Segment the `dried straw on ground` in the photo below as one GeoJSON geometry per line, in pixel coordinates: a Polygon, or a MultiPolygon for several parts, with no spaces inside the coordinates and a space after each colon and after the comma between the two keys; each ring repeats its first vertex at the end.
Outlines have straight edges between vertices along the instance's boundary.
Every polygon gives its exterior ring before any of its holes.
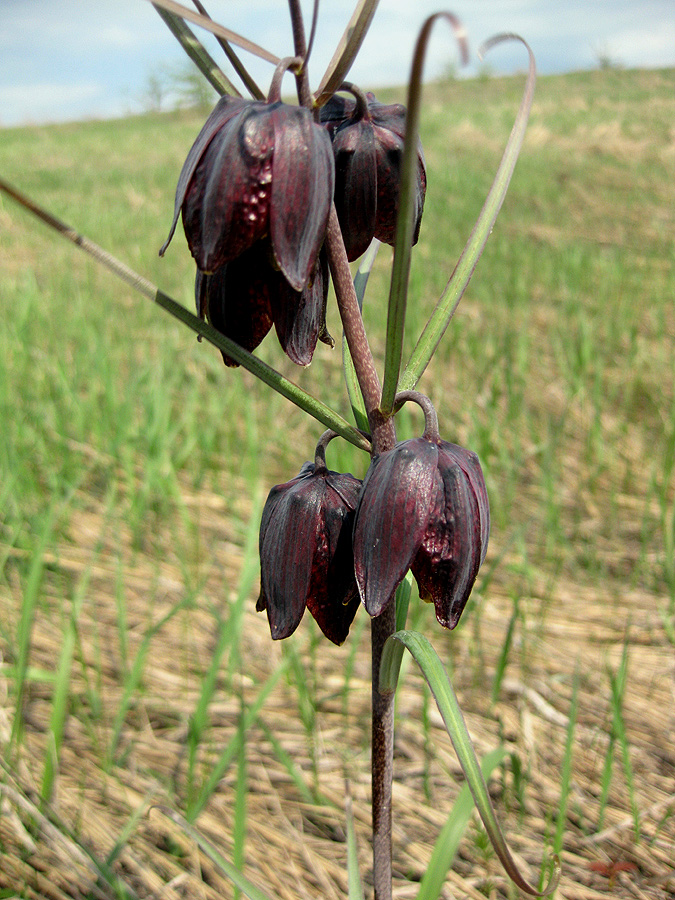
{"type": "MultiPolygon", "coordinates": [[[[158,622],[186,593],[186,571],[171,553],[171,535],[157,535],[166,553],[161,558],[133,547],[122,522],[109,522],[93,502],[73,519],[71,537],[50,560],[43,590],[52,613],[39,615],[33,636],[31,666],[52,670],[59,653],[60,585],[91,568],[87,597],[78,626],[80,662],[73,667],[72,701],[52,804],[41,810],[38,799],[51,699],[45,688],[30,688],[24,701],[25,735],[13,775],[0,779],[0,888],[31,900],[113,896],[94,865],[105,861],[140,898],[221,898],[233,895],[229,882],[157,807],[184,802],[188,725],[217,636],[212,607],[233,602],[243,555],[220,496],[185,489],[182,500],[199,524],[199,548],[191,574],[201,584],[193,607],[176,614],[151,639],[142,684],[125,716],[112,765],[102,765],[123,694],[117,611],[120,559],[123,563],[129,659],[133,660],[150,622],[158,622]],[[88,706],[95,691],[104,704],[94,717],[88,706]],[[104,683],[90,683],[99,671],[104,683]]],[[[520,599],[521,620],[498,702],[489,703],[496,662],[513,608],[508,584],[493,582],[458,634],[433,633],[433,642],[447,664],[480,755],[504,743],[507,763],[491,781],[494,800],[513,852],[534,883],[554,829],[574,673],[579,672],[579,707],[559,897],[581,900],[607,896],[663,899],[675,896],[673,849],[675,845],[674,653],[659,625],[658,597],[635,589],[600,593],[581,584],[558,583],[551,596],[544,578],[533,572],[520,599]],[[641,833],[638,841],[618,745],[602,830],[597,832],[600,786],[612,723],[608,671],[616,671],[627,639],[630,676],[623,709],[641,833]],[[522,788],[513,770],[516,759],[523,774],[522,788]]],[[[285,900],[346,897],[347,881],[344,805],[346,779],[352,794],[361,867],[367,881],[370,869],[368,744],[369,656],[367,626],[361,634],[345,715],[343,689],[350,645],[337,649],[320,644],[314,652],[317,714],[315,732],[309,736],[298,714],[298,693],[291,679],[280,680],[248,734],[246,873],[272,896],[285,900]],[[319,804],[307,804],[269,739],[271,732],[311,785],[316,764],[319,804]]],[[[437,835],[460,788],[461,774],[448,738],[412,664],[404,667],[397,714],[394,852],[396,898],[414,897],[437,835]],[[427,738],[422,723],[424,703],[431,719],[427,738]]],[[[282,659],[283,647],[271,643],[265,618],[254,613],[255,589],[247,599],[241,645],[242,665],[230,691],[218,690],[210,710],[211,725],[199,757],[201,778],[208,775],[221,749],[238,729],[241,690],[246,705],[282,659]]],[[[444,898],[506,897],[514,895],[475,822],[470,825],[444,889],[444,898]]],[[[236,766],[230,766],[195,824],[227,857],[232,849],[236,766]]],[[[7,684],[1,681],[0,735],[6,743],[14,712],[7,704],[7,684]]],[[[301,655],[307,654],[312,629],[305,621],[293,640],[301,655]]],[[[8,610],[21,602],[18,591],[0,598],[8,610]]]]}

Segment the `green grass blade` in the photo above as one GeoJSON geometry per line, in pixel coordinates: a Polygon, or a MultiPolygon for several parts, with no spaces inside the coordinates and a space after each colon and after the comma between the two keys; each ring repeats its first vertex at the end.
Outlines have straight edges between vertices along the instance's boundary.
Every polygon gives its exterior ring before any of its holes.
{"type": "Polygon", "coordinates": [[[424,329],[401,377],[397,391],[412,390],[427,367],[462,297],[484,248],[505,197],[524,137],[533,97],[536,74],[534,59],[531,49],[523,39],[515,35],[501,35],[489,42],[488,47],[508,37],[521,41],[529,52],[529,69],[521,105],[494,180],[483,207],[455,269],[436,307],[424,329]]]}
{"type": "Polygon", "coordinates": [[[621,661],[617,673],[609,673],[612,698],[613,732],[619,744],[626,782],[628,789],[634,826],[635,841],[640,841],[640,816],[635,793],[635,787],[628,740],[622,710],[627,677],[628,649],[628,632],[625,639],[621,661]]]}
{"type": "Polygon", "coordinates": [[[231,357],[270,387],[325,425],[362,450],[369,452],[371,443],[335,411],[225,336],[158,289],[150,282],[92,241],[62,222],[0,178],[0,189],[46,224],[87,253],[144,296],[154,301],[162,308],[231,357]]]}
{"type": "Polygon", "coordinates": [[[578,668],[575,672],[566,737],[565,749],[561,771],[561,795],[553,843],[553,851],[556,855],[561,853],[572,780],[572,761],[575,731],[578,713],[578,701],[579,673],[578,668]]]}
{"type": "Polygon", "coordinates": [[[437,19],[442,17],[448,20],[453,28],[460,44],[463,62],[468,61],[468,52],[464,30],[459,22],[451,13],[438,13],[426,18],[415,47],[407,97],[406,130],[401,167],[401,182],[389,298],[385,347],[385,356],[381,408],[385,416],[393,413],[400,370],[413,239],[415,202],[418,167],[419,124],[422,101],[422,73],[426,51],[432,28],[437,19]]]}
{"type": "Polygon", "coordinates": [[[364,895],[362,883],[359,870],[358,857],[358,851],[355,832],[352,801],[348,782],[345,788],[345,810],[347,841],[348,883],[348,900],[364,900],[364,895]]]}
{"type": "Polygon", "coordinates": [[[560,876],[559,861],[555,858],[553,874],[546,889],[542,892],[531,886],[521,874],[503,836],[469,735],[456,697],[444,668],[436,652],[426,637],[418,632],[398,631],[387,640],[383,653],[380,674],[380,689],[382,693],[395,691],[399,661],[397,643],[408,649],[420,668],[433,694],[469,786],[475,803],[493,847],[508,875],[523,892],[533,896],[545,896],[555,892],[560,876]]]}
{"type": "MultiPolygon", "coordinates": [[[[461,840],[474,808],[474,802],[468,784],[464,784],[454,804],[450,814],[438,837],[429,863],[420,884],[417,900],[436,900],[440,897],[447,874],[452,865],[460,844],[461,840]]],[[[494,768],[500,764],[507,752],[501,747],[486,754],[481,763],[482,776],[487,780],[494,768]]]]}
{"type": "Polygon", "coordinates": [[[239,869],[223,857],[217,849],[185,819],[178,813],[166,807],[154,807],[181,828],[184,833],[197,844],[202,851],[232,882],[249,900],[271,900],[271,898],[247,879],[239,869]]]}
{"type": "MultiPolygon", "coordinates": [[[[359,386],[353,362],[346,340],[343,336],[342,349],[343,370],[349,398],[357,427],[362,431],[369,432],[369,425],[364,401],[359,386]]],[[[380,245],[378,240],[374,239],[365,254],[354,278],[354,286],[359,306],[362,310],[367,283],[380,245]]]]}
{"type": "Polygon", "coordinates": [[[315,94],[317,106],[323,105],[340,86],[345,78],[356,56],[367,33],[380,0],[359,0],[347,26],[315,94]]]}
{"type": "Polygon", "coordinates": [[[33,627],[44,571],[44,554],[51,539],[56,510],[55,502],[48,512],[32,555],[25,586],[17,635],[14,642],[18,648],[14,675],[15,713],[10,740],[10,747],[14,747],[20,739],[23,720],[22,704],[28,668],[33,627]]]}
{"type": "MultiPolygon", "coordinates": [[[[217,37],[218,42],[225,53],[230,63],[248,90],[252,98],[260,100],[264,100],[265,96],[228,42],[223,37],[217,37]]],[[[210,18],[203,5],[199,0],[193,0],[195,6],[204,18],[210,18]]]]}
{"type": "MultiPolygon", "coordinates": [[[[206,804],[216,789],[221,779],[238,753],[238,731],[224,748],[219,758],[214,766],[197,799],[188,809],[188,817],[190,821],[194,821],[206,804]]],[[[246,711],[243,727],[246,732],[256,720],[266,700],[289,665],[289,661],[286,657],[281,662],[264,683],[255,699],[246,711]]]]}
{"type": "Polygon", "coordinates": [[[153,6],[159,7],[201,27],[218,37],[238,46],[256,56],[276,66],[281,61],[278,57],[255,43],[191,9],[171,0],[153,0],[153,6]]]}
{"type": "Polygon", "coordinates": [[[171,32],[178,41],[187,55],[202,73],[206,79],[221,96],[227,94],[240,97],[241,94],[223,72],[201,43],[180,17],[168,11],[153,3],[154,7],[171,32]]]}
{"type": "MultiPolygon", "coordinates": [[[[247,792],[247,775],[245,713],[244,699],[242,694],[241,700],[238,736],[237,771],[235,798],[233,832],[233,862],[236,869],[240,871],[244,865],[245,851],[246,828],[247,792]]],[[[236,886],[234,895],[235,900],[240,897],[240,889],[236,886]]]]}

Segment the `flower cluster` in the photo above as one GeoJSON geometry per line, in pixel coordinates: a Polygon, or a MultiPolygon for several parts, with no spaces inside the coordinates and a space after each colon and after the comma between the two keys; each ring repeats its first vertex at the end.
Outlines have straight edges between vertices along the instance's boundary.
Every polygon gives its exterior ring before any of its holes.
{"type": "Polygon", "coordinates": [[[398,442],[394,448],[373,457],[364,481],[325,469],[325,444],[334,434],[327,431],[319,445],[315,464],[307,463],[296,478],[272,489],[265,504],[260,534],[261,592],[257,610],[267,610],[273,639],[288,637],[298,625],[307,606],[326,636],[338,645],[346,638],[360,599],[371,616],[379,616],[392,601],[397,587],[410,569],[423,599],[433,601],[438,622],[451,630],[457,625],[485,556],[489,533],[489,509],[487,491],[477,455],[440,438],[433,423],[420,438],[398,442]]]}
{"type": "MultiPolygon", "coordinates": [[[[254,351],[274,324],[281,346],[292,361],[303,366],[310,364],[318,340],[334,344],[324,325],[329,277],[323,246],[331,204],[335,205],[349,260],[359,257],[374,238],[393,245],[396,227],[405,123],[405,107],[384,105],[350,85],[344,87],[354,95],[354,100],[335,96],[321,109],[318,123],[310,110],[280,102],[278,72],[266,102],[223,96],[201,130],[186,159],[179,177],[170,234],[159,252],[162,256],[173,236],[180,215],[197,271],[195,289],[197,312],[218,330],[248,350],[254,351]]],[[[414,242],[419,234],[426,184],[423,154],[419,147],[414,242]]],[[[226,365],[238,364],[224,354],[226,365]]]]}

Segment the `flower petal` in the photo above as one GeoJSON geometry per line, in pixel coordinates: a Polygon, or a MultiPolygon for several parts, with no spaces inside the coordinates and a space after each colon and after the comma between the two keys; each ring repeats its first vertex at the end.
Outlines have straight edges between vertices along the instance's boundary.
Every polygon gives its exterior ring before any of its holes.
{"type": "Polygon", "coordinates": [[[356,579],[362,599],[370,616],[379,615],[392,599],[396,588],[406,574],[426,532],[433,497],[434,477],[438,459],[438,447],[431,442],[421,438],[399,443],[391,450],[374,457],[365,479],[356,513],[353,542],[356,579]]]}
{"type": "Polygon", "coordinates": [[[334,164],[329,135],[326,130],[314,122],[309,110],[277,103],[269,107],[271,121],[274,129],[275,148],[273,157],[270,214],[270,235],[275,261],[294,290],[301,291],[305,288],[315,267],[319,252],[325,236],[334,187],[334,164]]]}

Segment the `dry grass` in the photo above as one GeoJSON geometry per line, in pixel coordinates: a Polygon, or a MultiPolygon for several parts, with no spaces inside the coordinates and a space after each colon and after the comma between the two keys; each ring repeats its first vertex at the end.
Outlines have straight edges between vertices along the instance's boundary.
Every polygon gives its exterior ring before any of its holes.
{"type": "MultiPolygon", "coordinates": [[[[135,550],[121,522],[107,522],[93,503],[72,521],[72,537],[50,561],[44,591],[47,604],[34,629],[31,665],[50,669],[59,651],[53,618],[59,615],[62,578],[76,576],[94,561],[88,600],[79,626],[82,666],[72,685],[73,703],[87,707],[87,679],[101,670],[103,708],[93,729],[85,726],[88,716],[70,715],[51,811],[35,806],[48,727],[49,705],[44,690],[30,690],[25,707],[26,734],[14,774],[2,786],[0,886],[30,898],[110,897],[81,847],[90,848],[99,861],[109,854],[135,811],[141,816],[114,866],[139,897],[214,898],[232,895],[230,885],[161,812],[149,809],[184,791],[186,732],[206,661],[213,649],[215,623],[208,606],[228,602],[228,585],[236,584],[242,559],[219,496],[185,490],[183,499],[199,521],[201,590],[195,608],[175,616],[153,639],[143,689],[126,716],[118,754],[124,764],[102,769],[100,748],[110,741],[110,726],[122,695],[115,602],[120,556],[124,561],[129,646],[132,658],[148,622],[148,591],[153,585],[155,621],[178,602],[185,589],[183,573],[171,552],[171,535],[161,535],[162,559],[135,550]]],[[[475,620],[479,633],[468,624],[457,636],[433,638],[451,664],[455,686],[480,753],[503,743],[527,772],[523,809],[518,806],[512,774],[507,770],[493,781],[494,797],[511,845],[535,880],[559,800],[561,767],[574,671],[581,673],[569,816],[562,857],[563,875],[558,896],[576,900],[603,896],[668,898],[675,890],[671,851],[675,843],[674,655],[659,624],[656,596],[637,590],[606,590],[566,582],[549,591],[542,578],[534,577],[529,594],[521,597],[523,620],[498,704],[489,704],[496,652],[502,646],[511,608],[507,584],[493,583],[475,620]],[[623,706],[640,814],[640,841],[635,840],[628,793],[617,758],[602,832],[596,833],[599,787],[611,722],[607,670],[619,665],[628,628],[630,687],[623,706]],[[599,862],[635,864],[610,879],[592,866],[599,862]]],[[[359,647],[346,718],[341,707],[342,670],[348,647],[318,653],[318,724],[313,747],[298,717],[287,713],[297,703],[291,683],[280,684],[265,705],[261,718],[311,782],[311,752],[316,754],[323,805],[306,805],[260,727],[253,727],[247,745],[249,779],[246,871],[278,898],[344,897],[347,889],[343,804],[345,777],[350,781],[363,872],[369,871],[368,676],[367,630],[359,647]]],[[[410,668],[401,687],[398,705],[394,842],[397,898],[415,896],[412,881],[420,877],[458,788],[459,769],[439,716],[432,710],[431,752],[419,723],[423,685],[410,668]],[[426,768],[432,802],[422,804],[426,768]]],[[[444,897],[508,896],[504,876],[475,833],[466,838],[444,897]]],[[[252,595],[244,617],[242,690],[248,698],[281,661],[281,647],[270,645],[266,621],[255,613],[252,595]]],[[[231,844],[235,771],[228,771],[197,824],[226,854],[231,844]]],[[[239,700],[233,691],[214,702],[208,748],[202,760],[205,773],[238,725],[239,700]]],[[[14,608],[22,599],[18,591],[1,601],[14,608]]],[[[304,626],[294,640],[305,645],[309,629],[304,626]]],[[[490,552],[500,553],[498,534],[490,552]]]]}

